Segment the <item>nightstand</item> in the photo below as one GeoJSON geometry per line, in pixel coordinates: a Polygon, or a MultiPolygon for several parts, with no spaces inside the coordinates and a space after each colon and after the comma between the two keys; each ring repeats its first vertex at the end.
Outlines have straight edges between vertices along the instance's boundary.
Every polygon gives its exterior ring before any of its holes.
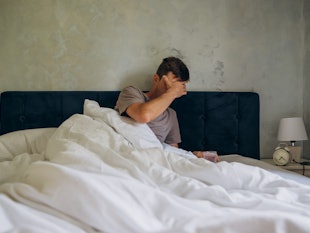
{"type": "MultiPolygon", "coordinates": [[[[302,160],[305,162],[309,162],[309,165],[304,165],[297,163],[290,163],[284,166],[277,166],[283,169],[298,173],[308,177],[310,177],[310,160],[304,160],[306,159],[302,160]]],[[[276,166],[273,160],[274,159],[260,159],[263,161],[269,164],[275,165],[276,166]]]]}

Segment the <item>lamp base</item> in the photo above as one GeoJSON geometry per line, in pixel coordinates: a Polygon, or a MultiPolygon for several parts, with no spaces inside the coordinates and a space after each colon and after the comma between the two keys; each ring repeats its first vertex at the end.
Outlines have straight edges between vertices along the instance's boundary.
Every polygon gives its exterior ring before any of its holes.
{"type": "Polygon", "coordinates": [[[295,162],[300,163],[302,159],[301,157],[301,153],[302,147],[300,146],[288,146],[291,156],[291,162],[295,162]]]}

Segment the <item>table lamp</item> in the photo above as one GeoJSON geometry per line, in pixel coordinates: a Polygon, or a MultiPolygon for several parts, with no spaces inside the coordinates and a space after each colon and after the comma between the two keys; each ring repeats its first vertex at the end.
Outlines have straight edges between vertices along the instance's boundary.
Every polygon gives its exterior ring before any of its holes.
{"type": "Polygon", "coordinates": [[[287,142],[291,142],[291,145],[289,146],[288,147],[290,151],[292,161],[300,163],[301,161],[301,155],[302,147],[300,146],[296,146],[295,143],[297,141],[301,141],[306,140],[308,139],[303,120],[301,117],[293,117],[291,118],[282,118],[280,121],[278,132],[278,141],[287,142]]]}

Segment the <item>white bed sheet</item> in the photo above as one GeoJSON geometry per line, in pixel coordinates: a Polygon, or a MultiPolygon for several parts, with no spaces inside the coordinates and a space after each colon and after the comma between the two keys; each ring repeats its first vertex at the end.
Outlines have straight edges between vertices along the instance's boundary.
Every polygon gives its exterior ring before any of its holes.
{"type": "Polygon", "coordinates": [[[232,162],[236,162],[246,164],[252,166],[256,166],[278,175],[286,179],[292,180],[300,183],[306,185],[310,186],[310,179],[307,177],[297,173],[290,171],[284,169],[279,166],[274,166],[276,165],[269,164],[263,161],[250,158],[238,155],[233,154],[231,155],[220,156],[222,161],[232,162]]]}
{"type": "Polygon", "coordinates": [[[264,169],[236,162],[227,162],[213,163],[203,159],[188,159],[158,147],[143,149],[137,149],[113,128],[103,121],[79,114],[71,117],[56,130],[48,141],[46,149],[39,153],[22,153],[0,163],[1,174],[0,193],[0,232],[79,232],[181,232],[236,232],[240,233],[245,232],[308,232],[310,228],[310,187],[289,179],[285,179],[264,169]]]}

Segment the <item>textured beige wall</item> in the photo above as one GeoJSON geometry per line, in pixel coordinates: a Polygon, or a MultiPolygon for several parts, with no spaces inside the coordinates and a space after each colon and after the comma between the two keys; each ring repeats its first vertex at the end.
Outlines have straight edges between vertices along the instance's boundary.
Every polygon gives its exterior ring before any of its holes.
{"type": "Polygon", "coordinates": [[[149,88],[152,75],[163,57],[173,55],[182,58],[188,65],[191,71],[191,81],[188,86],[189,90],[255,91],[261,95],[261,147],[262,157],[271,156],[273,148],[277,145],[276,137],[279,118],[291,115],[301,115],[303,111],[302,91],[303,79],[303,31],[302,14],[303,0],[283,0],[279,1],[259,0],[133,0],[0,0],[0,91],[13,90],[119,90],[130,83],[145,89],[149,88]]]}
{"type": "Polygon", "coordinates": [[[310,90],[310,37],[310,1],[304,1],[304,7],[303,7],[305,30],[304,36],[305,40],[304,45],[304,52],[305,56],[304,63],[304,74],[303,72],[304,79],[304,83],[303,87],[304,93],[303,103],[304,109],[304,119],[307,133],[308,133],[309,140],[305,141],[304,144],[304,156],[310,159],[310,90]]]}

